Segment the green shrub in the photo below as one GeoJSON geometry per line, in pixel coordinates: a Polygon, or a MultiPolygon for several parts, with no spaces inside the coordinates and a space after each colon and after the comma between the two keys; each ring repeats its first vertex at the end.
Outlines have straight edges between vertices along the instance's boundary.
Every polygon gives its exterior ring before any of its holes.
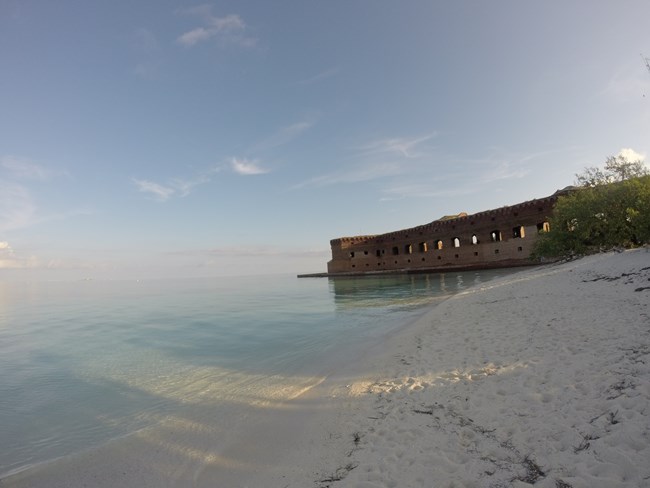
{"type": "Polygon", "coordinates": [[[587,168],[583,174],[577,176],[577,183],[581,185],[565,195],[558,198],[550,222],[550,232],[542,234],[536,244],[533,255],[536,259],[568,256],[588,253],[615,247],[634,247],[650,242],[650,174],[641,161],[630,162],[619,156],[608,158],[604,171],[597,168],[587,168]]]}

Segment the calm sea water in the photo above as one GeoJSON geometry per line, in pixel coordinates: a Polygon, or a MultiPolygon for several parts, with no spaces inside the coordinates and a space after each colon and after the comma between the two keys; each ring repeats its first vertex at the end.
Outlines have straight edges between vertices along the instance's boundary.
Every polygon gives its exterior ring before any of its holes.
{"type": "Polygon", "coordinates": [[[321,377],[351,361],[359,350],[422,314],[426,306],[465,288],[508,273],[504,270],[430,275],[381,276],[333,279],[298,279],[292,276],[251,277],[175,280],[177,281],[0,283],[0,477],[30,465],[78,452],[142,429],[189,408],[226,424],[239,408],[227,410],[227,406],[260,405],[295,397],[321,377]]]}

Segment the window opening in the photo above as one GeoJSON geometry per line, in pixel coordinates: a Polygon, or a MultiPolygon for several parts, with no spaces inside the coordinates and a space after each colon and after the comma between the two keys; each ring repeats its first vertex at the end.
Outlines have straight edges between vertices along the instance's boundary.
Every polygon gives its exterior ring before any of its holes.
{"type": "Polygon", "coordinates": [[[502,241],[502,236],[500,231],[499,230],[495,230],[490,233],[490,237],[492,242],[498,242],[502,241]]]}

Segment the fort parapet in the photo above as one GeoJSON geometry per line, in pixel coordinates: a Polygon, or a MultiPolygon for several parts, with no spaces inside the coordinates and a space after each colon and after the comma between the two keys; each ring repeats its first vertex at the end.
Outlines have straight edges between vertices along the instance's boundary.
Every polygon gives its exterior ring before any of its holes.
{"type": "Polygon", "coordinates": [[[566,191],[562,190],[550,196],[471,215],[463,214],[447,216],[424,225],[379,235],[372,235],[337,238],[330,241],[332,258],[327,265],[329,275],[340,275],[397,272],[434,272],[450,270],[476,269],[519,266],[535,264],[529,258],[539,234],[549,230],[549,221],[556,199],[566,191]]]}

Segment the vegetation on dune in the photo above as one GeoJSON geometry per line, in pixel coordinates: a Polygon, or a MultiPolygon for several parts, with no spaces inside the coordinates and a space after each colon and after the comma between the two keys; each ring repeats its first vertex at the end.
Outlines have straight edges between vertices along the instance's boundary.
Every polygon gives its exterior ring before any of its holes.
{"type": "Polygon", "coordinates": [[[608,157],[603,169],[597,168],[586,168],[583,173],[577,175],[576,187],[564,195],[559,197],[550,220],[550,231],[542,234],[537,242],[533,255],[535,259],[558,257],[565,257],[619,247],[635,247],[650,242],[650,173],[641,160],[631,161],[622,156],[608,157]]]}

